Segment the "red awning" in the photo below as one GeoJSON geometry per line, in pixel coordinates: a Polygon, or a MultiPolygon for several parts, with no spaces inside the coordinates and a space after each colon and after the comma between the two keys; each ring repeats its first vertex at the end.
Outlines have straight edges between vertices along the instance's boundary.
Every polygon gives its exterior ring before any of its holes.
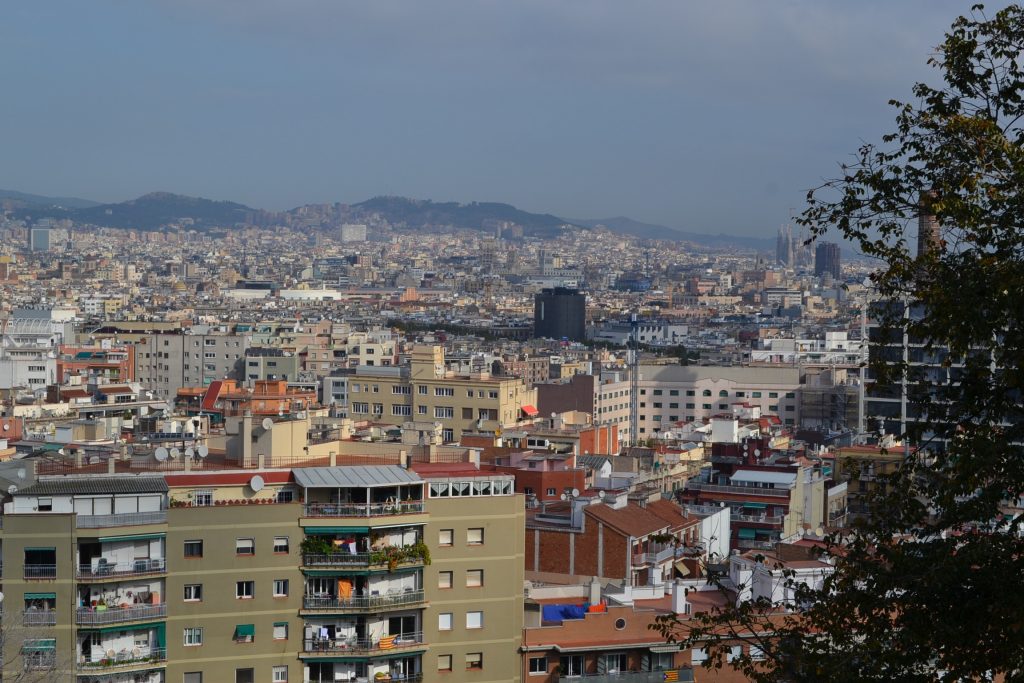
{"type": "Polygon", "coordinates": [[[531,405],[523,405],[521,409],[527,415],[531,417],[535,417],[539,414],[539,410],[535,406],[531,405]]]}

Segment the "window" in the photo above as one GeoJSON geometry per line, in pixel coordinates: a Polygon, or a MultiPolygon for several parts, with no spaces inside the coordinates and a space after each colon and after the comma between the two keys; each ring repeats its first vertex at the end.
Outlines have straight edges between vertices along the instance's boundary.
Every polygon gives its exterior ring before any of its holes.
{"type": "Polygon", "coordinates": [[[693,403],[686,403],[686,408],[691,410],[695,409],[695,404],[693,403]]]}
{"type": "Polygon", "coordinates": [[[236,581],[236,598],[241,599],[250,599],[254,597],[254,581],[249,580],[245,581],[236,581]]]}
{"type": "Polygon", "coordinates": [[[773,399],[778,398],[778,392],[769,392],[769,398],[773,399]]]}
{"type": "Polygon", "coordinates": [[[706,389],[702,391],[702,396],[706,397],[710,397],[712,395],[711,390],[706,389]]]}
{"type": "Polygon", "coordinates": [[[435,387],[434,395],[440,397],[447,397],[454,396],[454,389],[451,387],[435,387]]]}
{"type": "Polygon", "coordinates": [[[434,417],[439,419],[454,418],[454,409],[450,407],[439,406],[434,408],[434,417]]]}
{"type": "Polygon", "coordinates": [[[255,543],[253,538],[240,538],[236,540],[236,555],[241,556],[251,556],[255,554],[255,543]]]}
{"type": "Polygon", "coordinates": [[[786,392],[785,394],[785,398],[788,399],[794,399],[795,397],[795,392],[786,392]]]}
{"type": "Polygon", "coordinates": [[[56,666],[56,639],[33,639],[24,639],[22,649],[25,669],[32,670],[50,669],[56,666]]]}
{"type": "Polygon", "coordinates": [[[702,663],[708,659],[708,656],[705,650],[701,648],[694,648],[691,652],[691,661],[694,665],[702,663]]]}
{"type": "Polygon", "coordinates": [[[472,545],[482,545],[484,542],[484,528],[469,528],[467,531],[467,544],[472,545]]]}
{"type": "Polygon", "coordinates": [[[534,657],[529,659],[529,674],[534,675],[548,674],[548,663],[546,657],[534,657]]]}
{"type": "Polygon", "coordinates": [[[443,589],[448,589],[453,587],[453,571],[441,571],[438,575],[438,588],[443,589]]]}
{"type": "Polygon", "coordinates": [[[273,640],[286,640],[288,637],[288,622],[275,622],[273,625],[273,640]]]}
{"type": "Polygon", "coordinates": [[[280,536],[274,538],[273,547],[273,552],[276,554],[285,554],[289,553],[289,536],[280,536]]]}
{"type": "Polygon", "coordinates": [[[396,404],[392,406],[392,416],[411,416],[412,412],[412,406],[408,405],[402,405],[396,404]]]}
{"type": "Polygon", "coordinates": [[[750,659],[756,661],[761,661],[767,658],[764,651],[760,646],[755,645],[751,645],[749,652],[750,659]]]}
{"type": "Polygon", "coordinates": [[[772,412],[777,412],[778,410],[778,404],[771,404],[768,406],[768,410],[772,412]]]}
{"type": "Polygon", "coordinates": [[[425,385],[420,385],[417,387],[419,395],[426,395],[428,392],[428,387],[425,385]]]}
{"type": "Polygon", "coordinates": [[[556,494],[556,489],[554,488],[547,488],[546,491],[546,495],[551,496],[557,495],[556,494]]]}
{"type": "Polygon", "coordinates": [[[276,499],[278,503],[289,503],[293,502],[294,492],[291,490],[279,490],[276,499]]]}
{"type": "Polygon", "coordinates": [[[718,395],[723,398],[728,397],[728,391],[724,390],[720,390],[718,395]]]}
{"type": "Polygon", "coordinates": [[[763,393],[759,391],[755,391],[751,393],[752,398],[761,398],[763,393]]]}
{"type": "Polygon", "coordinates": [[[467,571],[466,576],[466,587],[481,587],[483,584],[483,569],[472,569],[467,571]]]}
{"type": "Polygon", "coordinates": [[[567,655],[560,657],[560,667],[563,675],[575,677],[584,675],[584,660],[583,655],[567,655]]]}
{"type": "Polygon", "coordinates": [[[604,664],[608,673],[620,673],[628,671],[628,660],[626,654],[627,653],[617,652],[603,655],[604,664]]]}
{"type": "Polygon", "coordinates": [[[392,385],[392,394],[411,395],[411,385],[392,385]]]}
{"type": "Polygon", "coordinates": [[[719,404],[719,409],[722,410],[727,410],[728,408],[728,404],[719,404]]]}
{"type": "Polygon", "coordinates": [[[203,558],[203,540],[186,540],[184,543],[184,558],[203,558]]]}
{"type": "Polygon", "coordinates": [[[272,683],[287,683],[288,679],[288,667],[285,665],[276,665],[272,667],[272,683]]]}
{"type": "Polygon", "coordinates": [[[695,396],[695,391],[693,390],[686,390],[686,396],[691,397],[695,396]]]}
{"type": "Polygon", "coordinates": [[[498,399],[499,395],[499,391],[497,391],[492,390],[488,392],[488,398],[493,399],[498,399]]]}
{"type": "Polygon", "coordinates": [[[453,529],[440,529],[439,532],[439,539],[438,544],[441,546],[453,546],[453,529]]]}
{"type": "Polygon", "coordinates": [[[439,655],[437,667],[438,671],[452,671],[452,655],[439,655]]]}
{"type": "Polygon", "coordinates": [[[653,395],[656,396],[661,396],[663,395],[663,391],[660,389],[657,389],[653,390],[653,395]]]}
{"type": "Polygon", "coordinates": [[[483,627],[483,611],[470,611],[466,613],[466,629],[479,629],[483,627]]]}
{"type": "Polygon", "coordinates": [[[288,595],[289,585],[289,579],[273,579],[273,597],[285,597],[288,595]]]}
{"type": "Polygon", "coordinates": [[[713,409],[712,408],[712,404],[704,403],[706,404],[702,404],[702,409],[707,410],[713,409]]]}
{"type": "Polygon", "coordinates": [[[524,494],[527,495],[533,495],[534,491],[532,487],[524,487],[524,494]]]}
{"type": "Polygon", "coordinates": [[[440,613],[438,616],[438,629],[443,631],[444,630],[452,630],[453,618],[452,620],[453,614],[451,613],[440,613]]]}
{"type": "Polygon", "coordinates": [[[52,511],[52,498],[48,497],[40,497],[37,501],[37,510],[40,512],[47,512],[52,511]]]}
{"type": "Polygon", "coordinates": [[[202,584],[186,584],[184,587],[184,593],[183,597],[184,601],[202,601],[202,584]]]}
{"type": "Polygon", "coordinates": [[[483,668],[483,662],[482,653],[477,652],[475,653],[467,653],[465,657],[466,665],[466,670],[479,670],[483,668]]]}
{"type": "Polygon", "coordinates": [[[203,627],[186,627],[184,630],[184,635],[183,642],[184,646],[199,646],[203,644],[203,627]]]}
{"type": "Polygon", "coordinates": [[[235,676],[235,683],[255,683],[254,670],[253,668],[237,668],[235,676]]]}
{"type": "Polygon", "coordinates": [[[203,676],[202,672],[186,672],[183,676],[183,683],[203,683],[203,676]]]}
{"type": "Polygon", "coordinates": [[[726,662],[733,662],[736,658],[741,657],[743,653],[743,649],[742,645],[731,645],[729,651],[726,656],[726,662]]]}
{"type": "Polygon", "coordinates": [[[679,394],[679,390],[670,390],[669,393],[670,396],[678,396],[679,394]]]}
{"type": "Polygon", "coordinates": [[[236,625],[233,638],[236,643],[250,643],[254,642],[255,632],[255,626],[252,624],[239,624],[241,625],[236,625]]]}

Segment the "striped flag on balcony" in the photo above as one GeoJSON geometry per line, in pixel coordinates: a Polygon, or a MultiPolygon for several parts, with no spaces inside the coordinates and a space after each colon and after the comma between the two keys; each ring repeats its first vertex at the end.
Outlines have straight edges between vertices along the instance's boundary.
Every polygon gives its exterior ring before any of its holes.
{"type": "Polygon", "coordinates": [[[679,682],[679,674],[678,670],[671,670],[663,673],[663,680],[667,682],[679,682]]]}
{"type": "Polygon", "coordinates": [[[394,643],[396,636],[392,635],[384,636],[380,639],[379,644],[379,649],[390,649],[394,647],[394,643]]]}

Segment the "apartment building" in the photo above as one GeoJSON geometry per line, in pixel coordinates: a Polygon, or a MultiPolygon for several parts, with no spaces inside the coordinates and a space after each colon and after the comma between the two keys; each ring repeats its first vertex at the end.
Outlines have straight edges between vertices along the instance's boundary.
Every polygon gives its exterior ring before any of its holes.
{"type": "Polygon", "coordinates": [[[445,671],[452,681],[518,681],[517,651],[521,641],[523,499],[514,493],[511,476],[482,472],[466,463],[420,474],[399,466],[300,467],[277,469],[219,469],[126,475],[82,474],[43,477],[15,492],[5,508],[3,541],[5,609],[20,621],[19,631],[6,630],[4,646],[5,677],[28,671],[52,682],[185,683],[304,683],[436,680],[434,671],[445,671]]]}
{"type": "Polygon", "coordinates": [[[591,415],[593,423],[600,426],[616,425],[621,445],[628,443],[630,426],[630,383],[626,372],[604,371],[600,375],[578,374],[560,382],[537,384],[537,405],[541,415],[571,411],[581,411],[591,415]]]}
{"type": "Polygon", "coordinates": [[[442,426],[444,441],[456,441],[464,432],[501,429],[514,425],[524,418],[537,416],[536,390],[529,387],[521,377],[496,377],[487,372],[459,374],[446,370],[444,348],[439,346],[416,346],[412,352],[409,365],[400,367],[360,366],[349,374],[332,377],[324,390],[324,398],[353,419],[367,419],[386,424],[400,425],[411,420],[440,422],[442,426]]]}
{"type": "Polygon", "coordinates": [[[762,413],[776,415],[787,425],[799,425],[800,370],[796,368],[657,365],[643,365],[640,369],[639,388],[638,435],[644,439],[667,429],[676,421],[705,421],[716,415],[733,413],[737,405],[744,408],[759,407],[762,413]]]}

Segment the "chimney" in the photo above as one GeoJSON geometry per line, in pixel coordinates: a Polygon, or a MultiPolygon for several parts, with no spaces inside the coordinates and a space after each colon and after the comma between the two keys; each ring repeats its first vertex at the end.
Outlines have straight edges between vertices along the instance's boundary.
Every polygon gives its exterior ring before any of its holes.
{"type": "Polygon", "coordinates": [[[116,471],[116,458],[112,457],[108,457],[107,462],[107,473],[113,475],[116,471]]]}
{"type": "Polygon", "coordinates": [[[599,579],[595,576],[590,580],[588,588],[588,599],[591,604],[599,604],[601,601],[601,584],[599,579]]]}
{"type": "Polygon", "coordinates": [[[337,466],[337,455],[335,451],[329,451],[329,466],[333,467],[337,466]]]}
{"type": "Polygon", "coordinates": [[[407,450],[401,450],[399,454],[399,465],[405,469],[408,469],[410,465],[410,461],[407,450]]]}
{"type": "Polygon", "coordinates": [[[183,458],[183,464],[184,472],[187,473],[191,472],[192,466],[192,458],[185,455],[183,458]]]}
{"type": "Polygon", "coordinates": [[[241,464],[244,467],[250,464],[252,456],[252,443],[253,439],[252,428],[252,414],[250,410],[245,410],[242,421],[242,427],[240,431],[240,436],[242,441],[241,464]]]}
{"type": "Polygon", "coordinates": [[[690,613],[690,607],[687,596],[689,589],[684,586],[682,580],[676,579],[672,587],[672,610],[678,614],[686,614],[690,613]]]}
{"type": "Polygon", "coordinates": [[[76,469],[81,468],[83,464],[83,453],[82,449],[76,449],[74,452],[74,460],[76,469]]]}
{"type": "Polygon", "coordinates": [[[265,454],[261,452],[257,454],[257,468],[260,470],[264,469],[265,465],[265,454]]]}
{"type": "Polygon", "coordinates": [[[128,447],[126,442],[122,442],[120,445],[120,454],[121,460],[125,460],[125,461],[129,460],[128,451],[128,447]]]}

